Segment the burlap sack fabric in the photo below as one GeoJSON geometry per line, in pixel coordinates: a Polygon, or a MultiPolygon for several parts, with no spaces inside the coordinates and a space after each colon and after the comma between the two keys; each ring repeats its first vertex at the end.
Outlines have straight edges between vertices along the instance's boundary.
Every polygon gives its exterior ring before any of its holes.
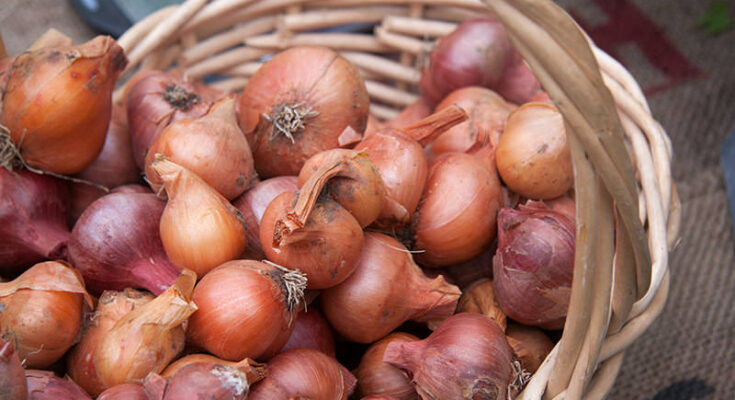
{"type": "MultiPolygon", "coordinates": [[[[649,330],[626,353],[623,368],[609,399],[733,399],[735,395],[735,244],[720,161],[720,144],[735,127],[735,29],[714,37],[697,23],[709,6],[710,0],[558,0],[580,23],[600,47],[623,62],[647,92],[653,114],[664,126],[672,140],[675,155],[673,173],[678,186],[683,208],[681,242],[671,255],[671,290],[665,311],[649,330]]],[[[63,0],[4,0],[0,6],[0,29],[10,54],[18,53],[51,26],[72,36],[76,42],[90,38],[92,34],[63,0]]],[[[728,0],[731,18],[735,18],[735,0],[728,0]]]]}

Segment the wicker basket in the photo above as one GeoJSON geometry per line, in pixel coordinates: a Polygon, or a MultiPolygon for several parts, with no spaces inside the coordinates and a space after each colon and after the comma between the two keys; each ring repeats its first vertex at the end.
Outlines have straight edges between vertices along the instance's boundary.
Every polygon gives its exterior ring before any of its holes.
{"type": "Polygon", "coordinates": [[[418,68],[437,38],[451,32],[460,20],[490,12],[503,22],[514,43],[565,117],[574,162],[577,205],[577,228],[575,262],[571,302],[562,338],[518,398],[602,398],[609,391],[621,366],[623,351],[648,328],[663,309],[669,288],[668,253],[677,240],[680,207],[670,173],[671,143],[660,125],[652,117],[642,91],[626,69],[594,45],[566,13],[549,0],[188,0],[184,4],[161,9],[130,29],[119,41],[131,59],[129,69],[164,69],[175,65],[195,79],[211,75],[224,77],[213,85],[226,90],[240,90],[259,67],[261,57],[295,45],[316,43],[339,51],[362,71],[372,100],[371,113],[388,119],[417,98],[418,68]],[[321,29],[354,24],[375,24],[372,34],[325,32],[321,29]]]}

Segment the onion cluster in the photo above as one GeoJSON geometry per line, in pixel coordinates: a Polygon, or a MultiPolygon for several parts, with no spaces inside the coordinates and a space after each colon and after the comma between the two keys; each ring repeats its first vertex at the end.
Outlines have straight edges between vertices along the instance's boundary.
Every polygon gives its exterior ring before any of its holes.
{"type": "Polygon", "coordinates": [[[113,105],[111,92],[126,61],[121,48],[107,36],[73,47],[69,38],[50,32],[24,53],[0,62],[0,399],[98,398],[103,400],[248,399],[399,399],[512,398],[555,345],[543,330],[563,327],[569,302],[574,257],[575,209],[571,163],[562,118],[494,19],[468,20],[437,44],[421,77],[421,96],[389,122],[370,116],[368,92],[357,68],[333,50],[315,46],[297,46],[269,57],[240,94],[226,95],[177,71],[143,71],[129,79],[119,103],[113,105]]]}

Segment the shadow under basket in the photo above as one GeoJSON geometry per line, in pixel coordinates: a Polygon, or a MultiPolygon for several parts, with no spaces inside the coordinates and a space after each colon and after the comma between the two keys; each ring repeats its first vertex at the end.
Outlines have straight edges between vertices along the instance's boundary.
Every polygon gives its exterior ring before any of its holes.
{"type": "Polygon", "coordinates": [[[670,167],[672,151],[668,136],[652,115],[640,87],[624,67],[594,45],[577,24],[551,0],[211,0],[189,0],[180,5],[159,10],[131,28],[118,40],[130,59],[129,70],[180,68],[191,78],[212,81],[212,86],[231,92],[243,88],[268,55],[296,45],[321,45],[338,51],[361,71],[371,98],[371,113],[384,120],[393,117],[404,107],[416,100],[420,69],[437,39],[451,32],[464,19],[490,14],[501,20],[512,41],[564,116],[574,164],[577,207],[576,251],[571,300],[562,337],[517,399],[602,398],[610,390],[620,369],[625,349],[650,326],[662,310],[669,290],[668,253],[677,242],[681,210],[670,167]]]}

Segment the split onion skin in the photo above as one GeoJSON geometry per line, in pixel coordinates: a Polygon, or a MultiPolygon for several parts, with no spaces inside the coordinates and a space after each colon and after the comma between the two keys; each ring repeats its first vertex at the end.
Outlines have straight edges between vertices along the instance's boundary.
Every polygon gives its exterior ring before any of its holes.
{"type": "Polygon", "coordinates": [[[17,353],[13,344],[0,338],[0,399],[9,400],[26,400],[27,396],[27,390],[25,372],[17,353]]]}
{"type": "Polygon", "coordinates": [[[495,293],[500,306],[507,316],[518,322],[547,329],[559,329],[563,328],[570,299],[574,264],[575,238],[575,223],[567,215],[551,210],[541,202],[528,202],[517,210],[505,208],[498,213],[498,249],[493,260],[494,284],[495,293]]]}
{"type": "Polygon", "coordinates": [[[238,100],[239,124],[251,145],[256,169],[261,176],[266,178],[283,175],[297,175],[306,160],[313,155],[326,149],[350,146],[359,141],[367,123],[369,99],[366,87],[356,67],[335,52],[327,48],[311,46],[297,46],[279,53],[263,65],[251,78],[238,100]],[[287,118],[287,107],[302,114],[303,127],[290,130],[291,139],[274,126],[273,122],[287,118]],[[359,134],[345,138],[341,136],[348,127],[359,134]],[[271,121],[266,120],[264,115],[268,115],[271,121]]]}
{"type": "Polygon", "coordinates": [[[249,188],[255,175],[251,150],[237,123],[234,108],[234,98],[224,98],[212,106],[208,113],[196,119],[182,119],[168,125],[153,141],[145,159],[145,176],[154,191],[159,191],[162,181],[152,167],[158,153],[191,171],[229,200],[236,198],[249,188]]]}
{"type": "Polygon", "coordinates": [[[442,154],[452,152],[468,152],[477,144],[487,140],[493,148],[497,147],[500,137],[503,133],[508,115],[516,107],[503,99],[500,95],[489,89],[475,86],[459,88],[447,95],[436,107],[438,111],[455,104],[463,108],[469,114],[469,119],[451,128],[432,142],[427,148],[427,154],[430,161],[432,161],[442,154]]]}
{"type": "Polygon", "coordinates": [[[88,289],[93,293],[100,293],[105,290],[122,290],[128,287],[146,289],[155,294],[160,294],[175,281],[179,273],[166,256],[159,234],[159,221],[166,205],[152,193],[142,193],[120,192],[103,196],[88,207],[75,224],[69,243],[69,253],[71,262],[83,275],[88,289]]]}
{"type": "Polygon", "coordinates": [[[497,213],[502,204],[501,184],[495,172],[490,170],[477,158],[471,155],[462,153],[448,153],[437,159],[430,169],[425,188],[413,228],[415,240],[414,249],[424,251],[416,255],[417,261],[425,266],[442,267],[467,261],[480,254],[495,237],[497,229],[496,224],[497,213]]]}
{"type": "Polygon", "coordinates": [[[459,289],[449,284],[441,277],[431,279],[425,276],[418,266],[414,263],[410,254],[398,241],[386,235],[366,231],[363,250],[355,272],[342,284],[323,291],[320,297],[320,305],[327,319],[339,334],[351,341],[362,343],[371,343],[386,335],[408,320],[431,322],[441,321],[453,314],[460,295],[459,289]]]}
{"type": "Polygon", "coordinates": [[[420,397],[426,399],[454,399],[467,398],[505,400],[512,391],[509,387],[514,380],[513,354],[500,327],[486,316],[472,313],[460,313],[448,318],[426,339],[413,342],[393,342],[387,345],[383,360],[399,368],[405,369],[411,374],[413,383],[420,397]]]}
{"type": "Polygon", "coordinates": [[[154,297],[146,292],[129,289],[122,291],[105,291],[100,298],[96,309],[91,317],[87,319],[83,335],[81,339],[67,355],[67,373],[71,379],[91,395],[97,396],[108,388],[102,384],[97,374],[94,361],[100,340],[104,337],[104,334],[112,328],[116,322],[128,313],[138,307],[151,301],[154,297]]]}
{"type": "Polygon", "coordinates": [[[62,181],[53,177],[36,174],[26,170],[17,170],[12,172],[0,166],[0,274],[4,275],[16,273],[44,259],[62,259],[67,257],[67,244],[70,234],[66,223],[67,207],[67,191],[62,181]]]}
{"type": "Polygon", "coordinates": [[[240,360],[244,358],[260,359],[276,338],[281,330],[286,329],[291,323],[297,299],[289,299],[283,272],[273,266],[253,260],[235,260],[223,264],[203,277],[194,290],[192,300],[197,304],[198,310],[190,317],[187,335],[190,343],[203,348],[220,358],[231,361],[240,360]]]}
{"type": "Polygon", "coordinates": [[[353,392],[356,381],[355,377],[335,359],[313,349],[294,349],[282,353],[272,359],[268,364],[267,375],[265,379],[254,386],[247,400],[279,400],[293,398],[324,399],[337,399],[346,400],[353,392]]]}
{"type": "Polygon", "coordinates": [[[416,336],[401,332],[393,332],[370,346],[363,356],[358,367],[355,371],[355,375],[358,381],[357,392],[362,396],[381,395],[400,400],[418,400],[418,395],[411,384],[411,380],[405,372],[383,361],[383,356],[388,345],[393,342],[411,342],[420,340],[416,336]]]}
{"type": "Polygon", "coordinates": [[[571,189],[574,182],[573,167],[562,114],[554,106],[546,103],[526,103],[509,115],[504,133],[499,142],[496,152],[497,169],[504,183],[512,190],[529,199],[552,199],[560,196],[571,189]]]}

